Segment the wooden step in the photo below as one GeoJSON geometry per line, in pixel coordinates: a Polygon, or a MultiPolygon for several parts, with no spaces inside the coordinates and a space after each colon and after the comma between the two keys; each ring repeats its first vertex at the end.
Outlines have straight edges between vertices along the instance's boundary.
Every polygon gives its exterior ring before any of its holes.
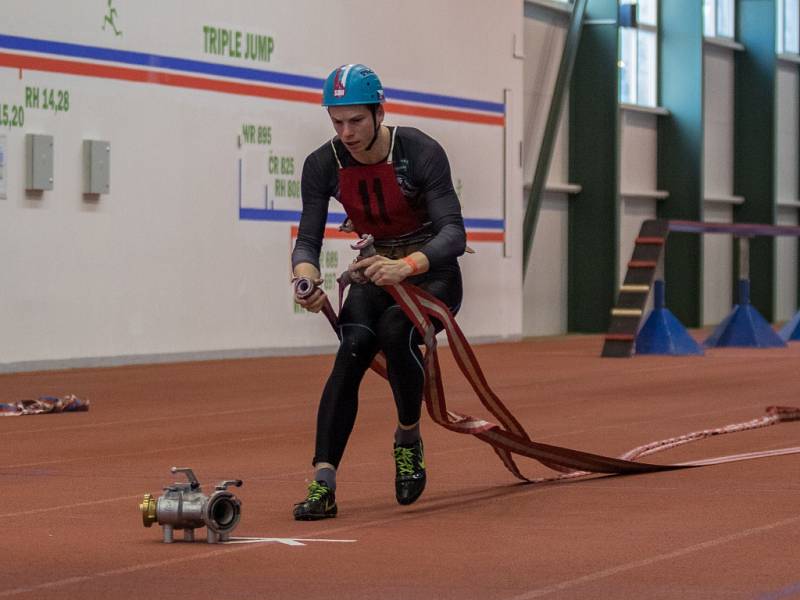
{"type": "Polygon", "coordinates": [[[637,260],[631,260],[628,264],[628,268],[650,268],[655,269],[657,265],[657,261],[637,260]]]}

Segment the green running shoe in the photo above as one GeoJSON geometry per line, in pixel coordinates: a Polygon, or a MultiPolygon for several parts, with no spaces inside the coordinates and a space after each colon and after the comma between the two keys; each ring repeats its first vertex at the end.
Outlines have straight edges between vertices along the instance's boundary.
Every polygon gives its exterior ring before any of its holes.
{"type": "Polygon", "coordinates": [[[395,485],[397,502],[402,505],[409,505],[416,501],[423,493],[426,483],[426,475],[422,439],[410,445],[394,445],[394,456],[396,468],[396,474],[395,485]]]}
{"type": "Polygon", "coordinates": [[[337,509],[334,491],[323,482],[313,481],[308,485],[308,494],[305,500],[294,505],[293,513],[295,520],[310,521],[336,517],[337,513],[337,509]]]}

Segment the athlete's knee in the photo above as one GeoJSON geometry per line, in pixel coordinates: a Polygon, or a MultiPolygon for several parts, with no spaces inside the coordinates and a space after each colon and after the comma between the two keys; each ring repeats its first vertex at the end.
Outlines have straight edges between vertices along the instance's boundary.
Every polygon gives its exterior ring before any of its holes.
{"type": "Polygon", "coordinates": [[[341,335],[340,352],[351,358],[367,358],[371,359],[375,352],[377,347],[377,333],[364,325],[356,324],[345,324],[340,327],[341,335]]]}
{"type": "Polygon", "coordinates": [[[397,307],[392,307],[382,315],[377,325],[377,338],[380,345],[381,349],[385,351],[400,347],[403,348],[408,346],[410,338],[413,332],[413,326],[401,310],[397,307]]]}

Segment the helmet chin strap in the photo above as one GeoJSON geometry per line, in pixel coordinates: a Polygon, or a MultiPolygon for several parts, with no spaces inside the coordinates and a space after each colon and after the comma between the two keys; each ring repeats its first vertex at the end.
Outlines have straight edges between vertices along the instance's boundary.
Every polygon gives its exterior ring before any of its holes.
{"type": "Polygon", "coordinates": [[[377,104],[371,104],[370,109],[372,113],[373,122],[374,126],[374,134],[370,142],[365,149],[365,151],[369,151],[377,140],[380,129],[379,124],[378,126],[376,116],[377,104]]]}

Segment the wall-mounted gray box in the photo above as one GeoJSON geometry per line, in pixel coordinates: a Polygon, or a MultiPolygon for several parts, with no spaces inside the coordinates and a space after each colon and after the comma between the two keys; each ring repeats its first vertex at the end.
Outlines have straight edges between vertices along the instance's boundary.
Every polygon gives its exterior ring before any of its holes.
{"type": "Polygon", "coordinates": [[[105,194],[110,193],[110,142],[106,141],[90,140],[83,140],[83,193],[92,195],[105,194]]]}
{"type": "Polygon", "coordinates": [[[32,191],[53,190],[54,177],[53,173],[54,165],[54,143],[53,136],[40,134],[26,134],[26,189],[32,191]]]}

